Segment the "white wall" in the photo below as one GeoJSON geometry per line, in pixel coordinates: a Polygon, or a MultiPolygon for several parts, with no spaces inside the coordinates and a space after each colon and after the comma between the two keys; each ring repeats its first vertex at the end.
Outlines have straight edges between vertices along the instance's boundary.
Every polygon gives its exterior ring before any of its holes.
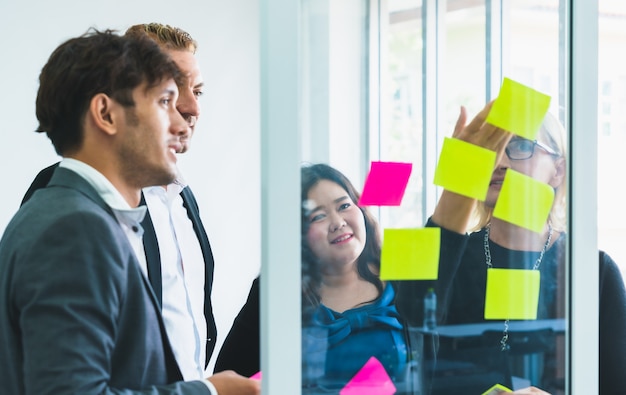
{"type": "Polygon", "coordinates": [[[223,341],[235,315],[244,301],[250,284],[260,267],[260,172],[258,3],[253,0],[181,0],[177,2],[158,0],[119,1],[59,0],[53,2],[32,0],[0,0],[0,46],[3,50],[0,66],[0,108],[1,134],[4,148],[0,160],[0,169],[5,187],[0,197],[0,234],[18,207],[21,197],[37,172],[58,159],[47,137],[33,132],[37,125],[34,106],[39,73],[53,49],[66,39],[82,34],[91,26],[101,29],[111,28],[123,31],[134,23],[159,22],[181,27],[189,32],[199,43],[198,57],[205,81],[205,94],[202,99],[203,112],[190,151],[179,160],[186,179],[197,196],[203,220],[211,241],[216,262],[213,297],[219,334],[218,345],[223,341]]]}

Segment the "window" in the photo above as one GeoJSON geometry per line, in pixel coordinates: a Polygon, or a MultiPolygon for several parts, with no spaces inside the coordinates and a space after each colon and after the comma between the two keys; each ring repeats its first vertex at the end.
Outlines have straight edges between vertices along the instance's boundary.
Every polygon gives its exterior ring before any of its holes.
{"type": "Polygon", "coordinates": [[[623,274],[626,273],[626,250],[622,247],[626,236],[626,212],[623,206],[623,199],[620,199],[620,185],[621,171],[626,165],[626,160],[620,149],[626,145],[626,60],[619,54],[626,39],[626,5],[619,1],[601,0],[599,4],[599,66],[598,71],[599,75],[598,156],[598,247],[608,252],[620,266],[623,274]]]}
{"type": "MultiPolygon", "coordinates": [[[[410,162],[414,165],[402,206],[377,210],[376,215],[384,229],[421,228],[432,213],[442,191],[433,185],[433,176],[444,137],[450,136],[461,105],[466,107],[471,118],[487,100],[494,99],[505,76],[551,96],[549,112],[570,131],[570,124],[570,70],[568,2],[531,0],[498,1],[484,0],[415,1],[383,0],[382,1],[303,2],[302,36],[303,156],[306,161],[327,162],[343,171],[359,189],[372,160],[410,162]]],[[[537,385],[556,394],[565,392],[568,386],[566,349],[568,330],[569,238],[564,227],[553,232],[544,227],[537,239],[520,249],[529,253],[518,254],[512,237],[498,243],[492,237],[497,230],[492,220],[493,229],[484,227],[473,241],[484,272],[489,264],[487,249],[496,259],[491,262],[496,268],[514,254],[521,261],[540,262],[541,277],[537,319],[485,319],[480,303],[486,292],[484,283],[474,290],[467,308],[478,312],[477,320],[448,318],[440,320],[437,333],[422,333],[424,357],[422,389],[448,384],[464,390],[467,386],[449,379],[469,370],[482,382],[499,383],[507,374],[505,384],[514,388],[537,385]],[[478,325],[473,335],[459,334],[457,325],[478,325]],[[504,354],[492,351],[501,343],[508,347],[510,358],[500,359],[504,354]],[[429,345],[437,356],[437,372],[426,355],[429,345]],[[552,250],[554,239],[559,243],[559,251],[552,250]],[[487,351],[491,354],[486,360],[480,359],[487,351]],[[499,368],[511,369],[505,374],[499,368]]],[[[602,91],[610,110],[604,117],[616,116],[615,106],[625,101],[617,86],[624,78],[604,78],[611,83],[602,91]]],[[[553,150],[568,159],[567,146],[543,137],[533,147],[535,156],[552,155],[553,150]]],[[[471,272],[467,277],[456,277],[468,283],[457,288],[464,291],[472,288],[471,272]]],[[[415,307],[423,304],[420,293],[413,301],[415,307]]],[[[608,136],[614,136],[612,122],[608,136]]],[[[502,269],[516,268],[507,264],[502,269]]]]}

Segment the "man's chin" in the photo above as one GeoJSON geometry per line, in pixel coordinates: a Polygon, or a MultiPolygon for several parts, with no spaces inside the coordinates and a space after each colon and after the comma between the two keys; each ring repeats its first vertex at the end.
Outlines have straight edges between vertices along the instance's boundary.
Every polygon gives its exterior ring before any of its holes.
{"type": "Polygon", "coordinates": [[[181,149],[176,153],[178,154],[182,154],[187,152],[189,147],[188,146],[187,142],[182,142],[182,144],[181,149]]]}

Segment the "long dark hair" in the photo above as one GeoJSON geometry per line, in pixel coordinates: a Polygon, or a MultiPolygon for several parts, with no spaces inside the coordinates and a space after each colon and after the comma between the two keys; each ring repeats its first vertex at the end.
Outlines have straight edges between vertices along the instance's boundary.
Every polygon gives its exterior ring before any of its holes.
{"type": "MultiPolygon", "coordinates": [[[[315,307],[320,303],[319,290],[321,279],[321,272],[318,260],[312,252],[306,238],[309,226],[307,203],[309,191],[322,180],[327,180],[335,183],[345,190],[352,201],[358,205],[360,194],[346,176],[331,166],[324,164],[304,164],[301,169],[301,220],[302,242],[302,275],[303,297],[303,307],[315,307]]],[[[380,234],[377,222],[367,208],[359,206],[365,220],[366,240],[364,249],[357,261],[357,270],[360,277],[376,286],[380,294],[383,290],[383,285],[378,274],[371,270],[372,264],[379,273],[380,266],[381,246],[380,234]]]]}

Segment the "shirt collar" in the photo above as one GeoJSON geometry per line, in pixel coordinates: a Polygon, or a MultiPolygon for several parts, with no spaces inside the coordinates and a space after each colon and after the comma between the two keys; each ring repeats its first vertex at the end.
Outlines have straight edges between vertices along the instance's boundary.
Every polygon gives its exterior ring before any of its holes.
{"type": "Polygon", "coordinates": [[[143,188],[144,194],[153,194],[157,196],[162,196],[167,200],[169,204],[178,196],[187,185],[179,170],[176,178],[172,183],[168,184],[165,189],[163,186],[152,186],[143,188]]]}
{"type": "Polygon", "coordinates": [[[141,206],[134,208],[130,207],[127,201],[123,198],[121,194],[105,176],[94,168],[84,162],[70,158],[63,158],[58,167],[66,168],[75,172],[85,179],[96,191],[108,206],[113,210],[121,223],[120,215],[129,221],[134,223],[142,221],[146,213],[146,206],[141,206]]]}

